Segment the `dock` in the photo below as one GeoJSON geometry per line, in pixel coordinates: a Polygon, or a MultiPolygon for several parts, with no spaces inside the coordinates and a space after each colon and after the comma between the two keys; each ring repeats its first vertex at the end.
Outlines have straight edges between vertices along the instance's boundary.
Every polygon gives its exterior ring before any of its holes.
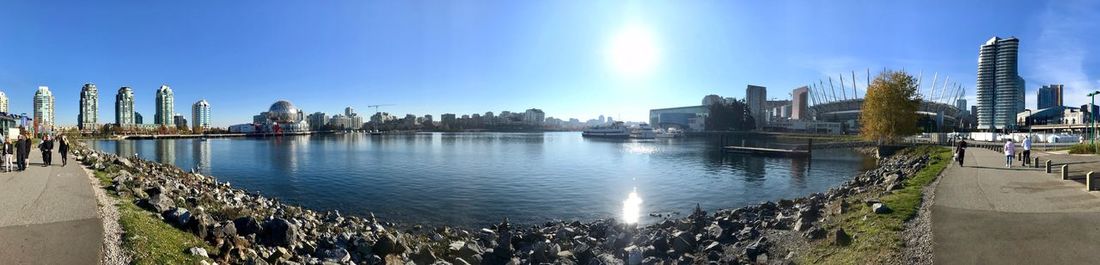
{"type": "Polygon", "coordinates": [[[774,156],[797,157],[807,157],[811,154],[809,150],[785,149],[739,146],[724,146],[722,151],[729,153],[756,154],[754,155],[774,156]]]}

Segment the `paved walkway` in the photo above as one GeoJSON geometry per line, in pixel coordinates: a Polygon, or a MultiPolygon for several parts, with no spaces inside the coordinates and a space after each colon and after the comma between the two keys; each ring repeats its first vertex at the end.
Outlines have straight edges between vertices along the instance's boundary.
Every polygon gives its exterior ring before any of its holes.
{"type": "Polygon", "coordinates": [[[103,229],[97,211],[97,203],[87,175],[70,156],[69,166],[61,167],[59,155],[55,152],[54,157],[55,166],[41,167],[41,153],[33,151],[27,171],[21,172],[0,172],[0,264],[98,264],[102,255],[103,229]]]}
{"type": "MultiPolygon", "coordinates": [[[[947,168],[936,190],[936,198],[932,210],[935,264],[1100,264],[1100,196],[1100,192],[1086,192],[1080,180],[1061,180],[1057,168],[1052,175],[1045,173],[1044,169],[1024,168],[1017,161],[1012,169],[1004,168],[1004,156],[997,152],[969,147],[965,163],[968,167],[960,167],[954,164],[947,168]]],[[[1100,157],[1079,157],[1070,162],[1070,172],[1082,179],[1084,174],[1073,169],[1100,165],[1100,157]]],[[[1054,158],[1054,164],[1066,163],[1054,158]]],[[[1040,157],[1056,157],[1038,153],[1040,157]]]]}

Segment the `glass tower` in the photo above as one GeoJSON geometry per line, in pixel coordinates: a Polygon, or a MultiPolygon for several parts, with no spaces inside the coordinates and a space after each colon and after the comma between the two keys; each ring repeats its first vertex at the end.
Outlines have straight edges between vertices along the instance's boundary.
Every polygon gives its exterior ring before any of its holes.
{"type": "Polygon", "coordinates": [[[156,94],[154,124],[170,127],[175,127],[173,117],[174,113],[174,96],[172,90],[167,85],[163,85],[157,90],[156,94]]]}
{"type": "Polygon", "coordinates": [[[117,125],[125,128],[134,125],[136,122],[134,108],[134,97],[132,89],[129,87],[121,87],[118,91],[115,102],[115,121],[117,125]]]}
{"type": "Polygon", "coordinates": [[[78,114],[78,125],[81,130],[86,130],[95,129],[98,116],[98,92],[95,84],[87,83],[81,88],[79,107],[80,112],[78,114]]]}
{"type": "Polygon", "coordinates": [[[980,47],[978,62],[977,85],[977,102],[978,110],[976,114],[979,128],[991,130],[1012,129],[1016,127],[1016,114],[1023,110],[1023,80],[1018,74],[1017,59],[1019,40],[1013,37],[1007,38],[993,37],[980,47]]]}

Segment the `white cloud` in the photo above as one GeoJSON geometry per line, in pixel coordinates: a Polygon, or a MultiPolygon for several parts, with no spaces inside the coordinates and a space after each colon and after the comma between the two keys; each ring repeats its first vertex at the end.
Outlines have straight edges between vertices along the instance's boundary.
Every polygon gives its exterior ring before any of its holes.
{"type": "MultiPolygon", "coordinates": [[[[1071,106],[1079,106],[1086,103],[1087,99],[1084,95],[1100,85],[1100,80],[1095,76],[1089,76],[1084,68],[1086,58],[1090,58],[1090,46],[1085,38],[1095,37],[1095,33],[1100,31],[1100,23],[1095,23],[1100,16],[1100,2],[1079,0],[1077,1],[1050,1],[1038,20],[1040,30],[1039,37],[1030,48],[1025,39],[1021,44],[1021,51],[1033,50],[1029,58],[1034,63],[1026,67],[1028,71],[1022,73],[1028,81],[1029,87],[1038,87],[1045,84],[1058,83],[1065,85],[1065,104],[1071,106]]],[[[1027,97],[1029,107],[1035,107],[1034,90],[1029,90],[1027,97]]]]}

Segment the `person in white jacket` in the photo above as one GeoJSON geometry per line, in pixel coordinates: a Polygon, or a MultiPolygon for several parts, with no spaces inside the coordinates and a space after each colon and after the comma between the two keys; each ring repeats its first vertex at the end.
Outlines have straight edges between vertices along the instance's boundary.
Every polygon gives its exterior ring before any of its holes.
{"type": "Polygon", "coordinates": [[[1032,143],[1030,134],[1022,141],[1023,152],[1022,157],[1023,155],[1023,165],[1028,165],[1030,164],[1031,156],[1030,157],[1031,151],[1032,143]]]}
{"type": "Polygon", "coordinates": [[[1006,156],[1006,168],[1011,168],[1011,164],[1015,154],[1015,146],[1012,140],[1008,139],[1005,144],[1003,149],[1006,156]]]}

